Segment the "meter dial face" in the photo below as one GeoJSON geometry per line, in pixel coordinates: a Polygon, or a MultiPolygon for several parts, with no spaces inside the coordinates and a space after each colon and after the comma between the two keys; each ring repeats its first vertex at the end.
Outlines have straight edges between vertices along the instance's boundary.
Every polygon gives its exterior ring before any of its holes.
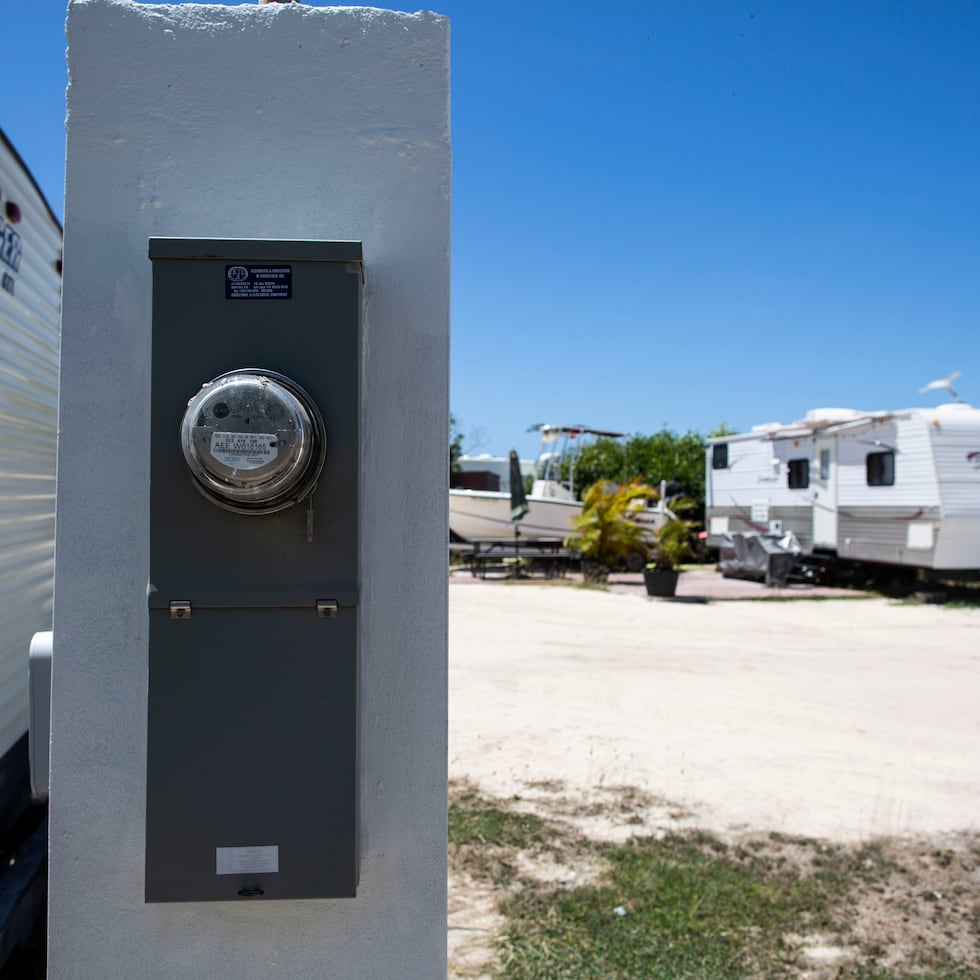
{"type": "Polygon", "coordinates": [[[313,489],[325,459],[326,440],[322,418],[308,394],[294,382],[274,372],[257,369],[239,369],[208,382],[190,399],[180,427],[181,450],[197,488],[215,504],[240,513],[271,513],[293,505],[308,496],[313,489]]]}

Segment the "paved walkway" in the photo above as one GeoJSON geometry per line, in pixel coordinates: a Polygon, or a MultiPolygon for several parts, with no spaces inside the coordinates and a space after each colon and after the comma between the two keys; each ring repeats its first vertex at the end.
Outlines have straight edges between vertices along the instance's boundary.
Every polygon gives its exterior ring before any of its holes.
{"type": "MultiPolygon", "coordinates": [[[[679,578],[676,598],[689,600],[778,599],[808,598],[857,597],[864,594],[856,590],[818,586],[800,583],[790,585],[784,588],[768,587],[762,582],[730,578],[726,578],[713,569],[683,571],[679,578]]],[[[610,591],[629,594],[646,594],[642,573],[615,573],[610,576],[610,591]]]]}
{"type": "MultiPolygon", "coordinates": [[[[685,570],[680,575],[675,599],[690,601],[753,599],[769,599],[856,598],[866,594],[854,589],[833,588],[804,584],[792,584],[785,588],[769,587],[760,582],[726,578],[712,568],[685,570]]],[[[646,596],[642,573],[624,573],[611,573],[609,581],[609,592],[646,596]]],[[[474,577],[469,570],[459,567],[450,574],[453,583],[512,583],[514,580],[498,575],[490,575],[484,580],[474,577]]],[[[582,576],[578,573],[570,573],[565,581],[582,582],[582,576]]],[[[548,580],[534,575],[528,582],[541,583],[548,580]]]]}

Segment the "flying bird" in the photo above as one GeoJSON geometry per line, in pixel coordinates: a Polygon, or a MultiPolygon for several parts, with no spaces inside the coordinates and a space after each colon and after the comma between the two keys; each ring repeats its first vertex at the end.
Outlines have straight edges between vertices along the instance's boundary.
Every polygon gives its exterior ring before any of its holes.
{"type": "Polygon", "coordinates": [[[944,379],[940,379],[932,381],[925,386],[919,389],[919,393],[925,393],[932,390],[943,389],[947,390],[952,398],[957,402],[962,402],[962,400],[952,388],[952,382],[956,380],[960,375],[960,371],[954,371],[951,375],[944,379]]]}

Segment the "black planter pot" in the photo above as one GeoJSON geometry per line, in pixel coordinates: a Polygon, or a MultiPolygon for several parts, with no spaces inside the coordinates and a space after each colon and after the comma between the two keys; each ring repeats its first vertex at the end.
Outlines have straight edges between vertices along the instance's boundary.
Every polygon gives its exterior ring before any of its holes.
{"type": "Polygon", "coordinates": [[[679,574],[677,570],[661,570],[649,568],[644,568],[644,578],[647,594],[651,596],[662,597],[671,597],[675,595],[679,574]]]}

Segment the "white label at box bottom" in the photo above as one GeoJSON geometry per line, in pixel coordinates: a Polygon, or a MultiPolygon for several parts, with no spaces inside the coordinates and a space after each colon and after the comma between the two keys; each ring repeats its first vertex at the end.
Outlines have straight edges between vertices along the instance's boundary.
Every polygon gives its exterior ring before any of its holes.
{"type": "Polygon", "coordinates": [[[278,845],[269,845],[265,846],[233,847],[216,847],[216,874],[277,873],[279,869],[278,845]]]}

